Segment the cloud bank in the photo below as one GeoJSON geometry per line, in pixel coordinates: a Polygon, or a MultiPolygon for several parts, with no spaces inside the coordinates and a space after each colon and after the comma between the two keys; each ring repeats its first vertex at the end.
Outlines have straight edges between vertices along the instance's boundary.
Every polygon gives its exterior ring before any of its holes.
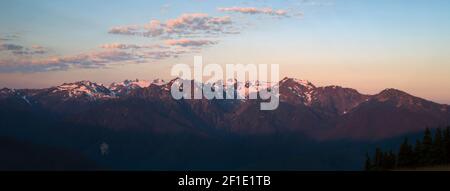
{"type": "MultiPolygon", "coordinates": [[[[0,60],[0,72],[40,72],[62,70],[66,70],[74,68],[105,68],[112,64],[135,63],[140,63],[152,60],[160,60],[173,58],[192,53],[198,53],[202,48],[215,45],[219,42],[217,38],[227,34],[238,34],[242,29],[239,24],[234,22],[230,16],[213,16],[203,13],[186,13],[175,18],[164,21],[156,19],[151,20],[147,23],[130,25],[115,26],[107,30],[109,34],[117,35],[136,36],[153,38],[154,42],[150,45],[144,45],[121,43],[111,43],[100,45],[101,50],[66,56],[48,56],[48,49],[37,45],[26,47],[10,42],[12,39],[16,39],[20,36],[9,36],[0,39],[0,53],[5,52],[10,55],[0,60]],[[34,55],[41,55],[37,57],[30,57],[34,55]]],[[[216,9],[220,12],[227,13],[238,13],[252,15],[266,15],[281,18],[285,18],[295,16],[295,13],[281,9],[249,7],[224,7],[216,9]]]]}
{"type": "Polygon", "coordinates": [[[59,57],[55,56],[37,59],[28,59],[19,57],[14,59],[8,59],[0,60],[0,72],[41,72],[48,71],[65,70],[73,68],[96,68],[105,67],[109,63],[113,62],[126,61],[136,60],[139,58],[133,55],[126,52],[118,51],[103,51],[97,52],[86,53],[70,56],[63,56],[59,57]]]}
{"type": "Polygon", "coordinates": [[[148,23],[140,25],[136,25],[118,26],[111,28],[109,31],[110,34],[128,35],[134,35],[150,37],[164,37],[181,36],[197,34],[214,34],[233,33],[232,23],[231,18],[227,16],[219,17],[213,17],[203,13],[194,13],[190,14],[184,14],[179,17],[174,19],[170,19],[165,22],[162,22],[158,20],[152,20],[148,23]]]}

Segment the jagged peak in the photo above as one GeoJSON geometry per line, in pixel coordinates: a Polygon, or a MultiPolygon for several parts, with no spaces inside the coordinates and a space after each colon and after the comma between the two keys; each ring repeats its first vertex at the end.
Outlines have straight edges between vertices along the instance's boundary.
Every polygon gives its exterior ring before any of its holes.
{"type": "Polygon", "coordinates": [[[396,89],[392,88],[388,88],[383,90],[378,94],[376,95],[383,96],[390,96],[388,97],[395,96],[411,96],[411,95],[403,91],[396,89]]]}
{"type": "Polygon", "coordinates": [[[70,97],[77,97],[81,96],[86,95],[93,98],[106,97],[112,97],[111,92],[107,87],[103,86],[103,84],[100,84],[86,80],[82,80],[84,81],[79,81],[71,83],[63,83],[63,84],[50,89],[52,93],[58,93],[63,92],[70,97]]]}
{"type": "Polygon", "coordinates": [[[93,87],[91,88],[98,87],[104,87],[103,84],[89,81],[87,80],[81,80],[83,81],[78,81],[70,83],[64,83],[56,87],[61,88],[71,88],[71,87],[75,88],[80,86],[93,87]]]}
{"type": "Polygon", "coordinates": [[[121,86],[130,86],[134,85],[139,86],[145,86],[150,84],[151,83],[145,80],[141,80],[139,79],[131,80],[127,79],[121,82],[113,82],[110,86],[110,87],[121,86]]]}
{"type": "Polygon", "coordinates": [[[110,89],[114,90],[119,89],[123,87],[136,88],[146,88],[151,86],[152,85],[161,86],[166,84],[168,83],[164,80],[158,78],[151,81],[138,79],[133,80],[129,80],[127,79],[122,82],[117,83],[117,82],[112,83],[109,87],[110,89]]]}
{"type": "Polygon", "coordinates": [[[109,89],[101,84],[98,84],[94,82],[88,81],[77,81],[79,82],[69,83],[65,83],[56,87],[57,90],[60,91],[70,91],[91,92],[95,93],[99,91],[104,92],[109,91],[109,89]]]}
{"type": "Polygon", "coordinates": [[[289,83],[293,83],[301,85],[306,87],[315,88],[315,85],[309,81],[308,80],[293,78],[286,77],[284,78],[280,81],[280,85],[283,84],[289,83]]]}

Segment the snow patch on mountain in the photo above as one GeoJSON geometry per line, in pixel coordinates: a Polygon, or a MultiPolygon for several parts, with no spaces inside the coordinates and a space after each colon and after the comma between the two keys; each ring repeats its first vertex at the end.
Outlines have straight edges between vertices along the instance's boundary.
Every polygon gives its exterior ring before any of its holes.
{"type": "Polygon", "coordinates": [[[142,88],[149,87],[151,83],[149,81],[136,79],[137,80],[126,80],[122,82],[118,83],[112,83],[109,87],[110,90],[116,90],[124,87],[129,88],[142,88]]]}
{"type": "Polygon", "coordinates": [[[109,89],[105,87],[101,84],[94,83],[89,81],[79,81],[81,82],[69,83],[65,83],[61,85],[54,88],[52,92],[53,93],[64,93],[69,97],[73,97],[88,96],[94,99],[99,98],[104,98],[113,97],[109,89]]]}
{"type": "Polygon", "coordinates": [[[308,88],[308,89],[312,89],[316,87],[310,82],[306,80],[298,79],[293,78],[294,82],[298,83],[299,84],[308,88]]]}
{"type": "Polygon", "coordinates": [[[316,88],[312,83],[306,80],[299,79],[293,78],[284,78],[280,83],[280,87],[281,87],[286,90],[280,90],[286,95],[283,95],[283,99],[286,100],[299,100],[298,102],[302,103],[305,105],[311,105],[314,98],[314,92],[316,88]]]}
{"type": "Polygon", "coordinates": [[[31,103],[26,96],[22,96],[22,98],[27,104],[32,105],[31,103]]]}

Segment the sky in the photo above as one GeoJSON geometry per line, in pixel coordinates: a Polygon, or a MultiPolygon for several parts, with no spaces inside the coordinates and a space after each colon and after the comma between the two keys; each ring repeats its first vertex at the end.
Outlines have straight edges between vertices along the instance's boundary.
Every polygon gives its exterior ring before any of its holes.
{"type": "Polygon", "coordinates": [[[192,64],[194,55],[203,56],[204,64],[280,64],[280,75],[309,80],[317,86],[336,85],[354,88],[362,93],[375,94],[387,88],[395,88],[436,102],[450,104],[450,15],[450,1],[438,0],[270,0],[235,1],[231,0],[197,0],[163,1],[131,0],[1,0],[0,5],[0,87],[19,88],[42,88],[82,80],[89,80],[106,84],[127,79],[171,79],[170,71],[172,66],[179,63],[192,64]]]}

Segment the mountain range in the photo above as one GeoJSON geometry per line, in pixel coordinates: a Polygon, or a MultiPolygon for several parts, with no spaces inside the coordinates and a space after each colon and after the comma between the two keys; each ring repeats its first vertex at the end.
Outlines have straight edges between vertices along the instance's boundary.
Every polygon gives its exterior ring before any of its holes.
{"type": "MultiPolygon", "coordinates": [[[[258,106],[259,100],[251,100],[247,99],[239,100],[175,100],[171,97],[170,88],[175,79],[167,82],[158,79],[150,82],[142,80],[127,80],[121,83],[114,83],[108,86],[88,81],[83,81],[72,83],[65,83],[59,86],[43,89],[25,89],[17,90],[4,88],[0,90],[0,103],[3,109],[9,107],[18,109],[51,113],[59,116],[69,122],[90,124],[118,130],[123,129],[135,129],[165,133],[181,131],[189,131],[202,134],[217,130],[235,134],[247,134],[300,133],[319,140],[342,139],[355,139],[372,140],[388,138],[412,132],[419,132],[428,127],[438,127],[450,124],[450,107],[413,96],[396,89],[386,89],[375,95],[364,95],[353,89],[336,86],[317,87],[308,81],[289,78],[285,78],[279,82],[279,91],[280,103],[279,108],[273,111],[261,111],[258,106]]],[[[260,83],[245,82],[245,86],[235,91],[243,96],[259,90],[260,83]]]]}
{"type": "MultiPolygon", "coordinates": [[[[226,100],[208,99],[190,100],[176,100],[171,97],[170,87],[178,78],[167,82],[158,79],[153,81],[137,80],[128,80],[107,86],[89,81],[82,81],[41,89],[12,89],[4,88],[0,90],[0,132],[2,136],[43,145],[63,147],[77,153],[83,153],[81,158],[89,158],[103,166],[116,169],[142,168],[149,169],[186,169],[191,163],[183,163],[177,160],[178,156],[173,152],[181,147],[188,147],[184,156],[189,158],[196,153],[198,148],[216,146],[216,152],[224,152],[229,157],[240,152],[248,161],[235,166],[230,164],[231,159],[216,153],[203,158],[223,156],[219,160],[226,160],[231,167],[223,167],[219,169],[249,168],[250,161],[261,154],[253,153],[260,149],[238,148],[245,143],[252,147],[256,145],[277,148],[272,151],[278,153],[281,147],[290,152],[303,146],[317,157],[320,149],[333,150],[337,141],[348,143],[377,142],[389,140],[409,134],[419,133],[426,128],[442,127],[450,124],[450,106],[432,102],[395,89],[386,89],[375,95],[364,95],[354,89],[337,86],[318,87],[308,81],[291,78],[284,78],[278,83],[280,102],[278,109],[271,111],[262,111],[259,106],[260,100],[242,99],[226,100]],[[98,146],[103,141],[120,146],[122,154],[131,156],[118,156],[107,160],[98,153],[98,146]],[[139,156],[143,166],[133,166],[125,165],[134,155],[139,156]],[[157,153],[143,153],[138,150],[143,148],[158,150],[157,153]],[[291,140],[289,146],[285,146],[284,140],[291,140]],[[205,140],[206,146],[196,141],[205,140]],[[176,148],[172,145],[183,145],[176,148]],[[126,150],[131,148],[137,151],[126,150]]],[[[253,82],[238,82],[234,79],[226,82],[242,88],[235,90],[235,94],[245,97],[267,87],[267,83],[253,82]]],[[[327,166],[323,169],[346,169],[345,165],[333,164],[333,160],[315,165],[316,167],[327,166]]],[[[217,169],[213,164],[206,162],[192,166],[201,169],[217,169]]],[[[335,158],[344,158],[352,153],[360,155],[362,148],[356,148],[359,152],[335,153],[335,158]]],[[[201,86],[200,82],[190,81],[195,89],[201,86]]],[[[293,169],[292,165],[287,165],[286,169],[293,169]]],[[[351,169],[360,164],[351,164],[351,169]]],[[[307,152],[302,148],[302,153],[307,152]]]]}

